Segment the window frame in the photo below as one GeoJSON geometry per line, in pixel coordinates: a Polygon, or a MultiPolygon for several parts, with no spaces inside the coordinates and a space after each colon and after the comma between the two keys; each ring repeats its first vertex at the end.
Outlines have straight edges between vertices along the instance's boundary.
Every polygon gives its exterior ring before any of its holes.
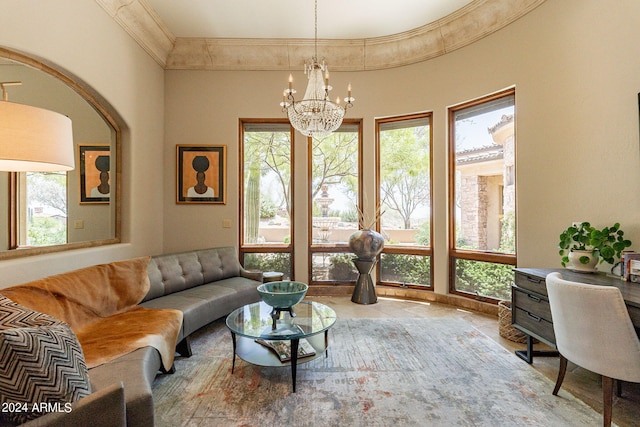
{"type": "MultiPolygon", "coordinates": [[[[509,254],[492,251],[485,251],[466,249],[457,249],[456,244],[456,164],[455,141],[455,113],[461,110],[511,96],[514,98],[514,112],[516,103],[516,91],[514,86],[492,94],[449,107],[448,112],[448,155],[449,159],[448,190],[448,239],[449,243],[448,254],[448,270],[449,293],[486,302],[497,304],[499,299],[456,290],[456,263],[457,259],[492,263],[517,266],[517,208],[516,211],[515,225],[515,254],[509,254]]],[[[514,169],[517,169],[517,157],[514,152],[514,169]]],[[[517,186],[514,198],[517,207],[517,186]]]]}
{"type": "Polygon", "coordinates": [[[238,209],[239,229],[239,242],[238,246],[240,263],[244,268],[244,258],[246,254],[289,253],[291,265],[291,281],[295,276],[295,255],[294,251],[295,207],[295,195],[294,197],[295,187],[294,183],[295,169],[294,155],[295,147],[295,130],[287,119],[269,119],[239,118],[239,162],[238,183],[239,205],[238,209]],[[291,168],[291,191],[290,196],[291,202],[289,223],[290,229],[290,238],[289,243],[273,244],[248,244],[244,242],[245,230],[244,212],[245,206],[245,186],[244,177],[245,169],[244,164],[245,160],[244,149],[245,124],[283,125],[289,128],[291,168]]]}
{"type": "MultiPolygon", "coordinates": [[[[377,262],[376,269],[377,284],[381,285],[434,291],[433,279],[434,263],[433,238],[433,111],[381,118],[375,119],[375,164],[376,199],[375,203],[377,212],[381,206],[381,197],[380,186],[381,178],[380,174],[381,170],[381,149],[380,145],[381,141],[380,135],[381,129],[387,123],[415,120],[429,118],[429,180],[430,190],[429,199],[430,205],[429,209],[430,233],[431,238],[429,246],[419,246],[421,247],[395,245],[391,246],[385,245],[381,254],[393,254],[426,256],[430,257],[430,283],[428,286],[419,284],[386,282],[381,280],[381,263],[377,262]]],[[[381,219],[376,220],[376,231],[381,232],[381,219]]]]}
{"type": "MultiPolygon", "coordinates": [[[[353,285],[357,281],[313,281],[313,257],[315,253],[334,253],[339,254],[352,252],[347,243],[341,244],[332,243],[322,244],[313,243],[313,202],[312,198],[313,168],[313,142],[312,137],[307,137],[307,150],[308,154],[307,167],[307,205],[308,209],[307,218],[308,240],[308,280],[309,286],[338,286],[353,285]]],[[[358,190],[358,197],[357,204],[359,209],[362,210],[363,204],[363,182],[362,178],[363,168],[363,120],[359,118],[343,119],[343,124],[348,125],[356,125],[358,129],[358,190]]]]}
{"type": "Polygon", "coordinates": [[[28,173],[41,173],[39,172],[9,172],[9,212],[8,219],[10,226],[8,235],[9,239],[8,246],[9,250],[19,250],[43,248],[60,247],[64,245],[69,245],[69,232],[70,222],[68,204],[69,199],[68,195],[69,191],[69,172],[50,172],[60,176],[64,175],[64,191],[66,195],[67,215],[65,221],[65,242],[47,245],[31,245],[27,244],[29,232],[29,222],[27,218],[28,213],[28,173]]]}

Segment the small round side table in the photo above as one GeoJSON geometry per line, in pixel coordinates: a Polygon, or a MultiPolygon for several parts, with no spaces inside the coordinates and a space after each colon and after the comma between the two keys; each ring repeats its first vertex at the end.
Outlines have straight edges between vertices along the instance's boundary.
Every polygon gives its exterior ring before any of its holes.
{"type": "Polygon", "coordinates": [[[263,275],[263,283],[273,282],[278,281],[282,281],[283,279],[283,273],[281,272],[275,272],[271,271],[269,272],[264,272],[263,275]]]}

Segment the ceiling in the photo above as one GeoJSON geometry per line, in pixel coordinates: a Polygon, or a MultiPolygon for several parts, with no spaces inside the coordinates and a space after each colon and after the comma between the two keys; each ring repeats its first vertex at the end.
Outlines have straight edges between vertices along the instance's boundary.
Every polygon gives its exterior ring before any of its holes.
{"type": "MultiPolygon", "coordinates": [[[[297,70],[314,52],[314,0],[95,0],[145,51],[165,69],[196,70],[297,70]]],[[[318,0],[318,57],[329,59],[333,71],[368,71],[402,66],[428,60],[466,46],[503,28],[542,4],[544,0],[318,0]]]]}
{"type": "MultiPolygon", "coordinates": [[[[176,37],[233,38],[314,38],[314,0],[179,0],[146,0],[149,4],[176,37]]],[[[318,0],[318,37],[332,39],[355,39],[385,36],[404,32],[438,20],[468,4],[470,0],[318,0]]]]}

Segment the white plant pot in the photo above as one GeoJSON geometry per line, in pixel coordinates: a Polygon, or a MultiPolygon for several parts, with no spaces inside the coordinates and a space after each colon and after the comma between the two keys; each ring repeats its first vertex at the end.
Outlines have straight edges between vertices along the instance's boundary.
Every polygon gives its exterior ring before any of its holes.
{"type": "Polygon", "coordinates": [[[568,268],[573,271],[578,272],[592,273],[597,271],[596,266],[598,262],[598,257],[593,255],[593,251],[589,250],[577,250],[573,249],[568,253],[569,263],[568,268]],[[585,259],[582,257],[586,257],[590,260],[586,263],[581,262],[581,259],[585,259]]]}

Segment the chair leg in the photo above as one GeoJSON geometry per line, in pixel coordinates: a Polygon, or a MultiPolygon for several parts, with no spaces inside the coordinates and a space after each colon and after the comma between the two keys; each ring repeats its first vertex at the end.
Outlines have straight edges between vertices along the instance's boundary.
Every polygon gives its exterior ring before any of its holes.
{"type": "Polygon", "coordinates": [[[612,417],[612,411],[613,389],[614,388],[613,381],[614,381],[611,377],[602,376],[603,400],[603,426],[608,427],[611,425],[612,417]]]}
{"type": "Polygon", "coordinates": [[[622,382],[623,381],[614,379],[615,391],[616,396],[618,397],[622,397],[622,382]]]}
{"type": "Polygon", "coordinates": [[[556,383],[552,394],[557,395],[564,379],[568,362],[568,361],[564,356],[560,355],[560,364],[556,383]]]}

